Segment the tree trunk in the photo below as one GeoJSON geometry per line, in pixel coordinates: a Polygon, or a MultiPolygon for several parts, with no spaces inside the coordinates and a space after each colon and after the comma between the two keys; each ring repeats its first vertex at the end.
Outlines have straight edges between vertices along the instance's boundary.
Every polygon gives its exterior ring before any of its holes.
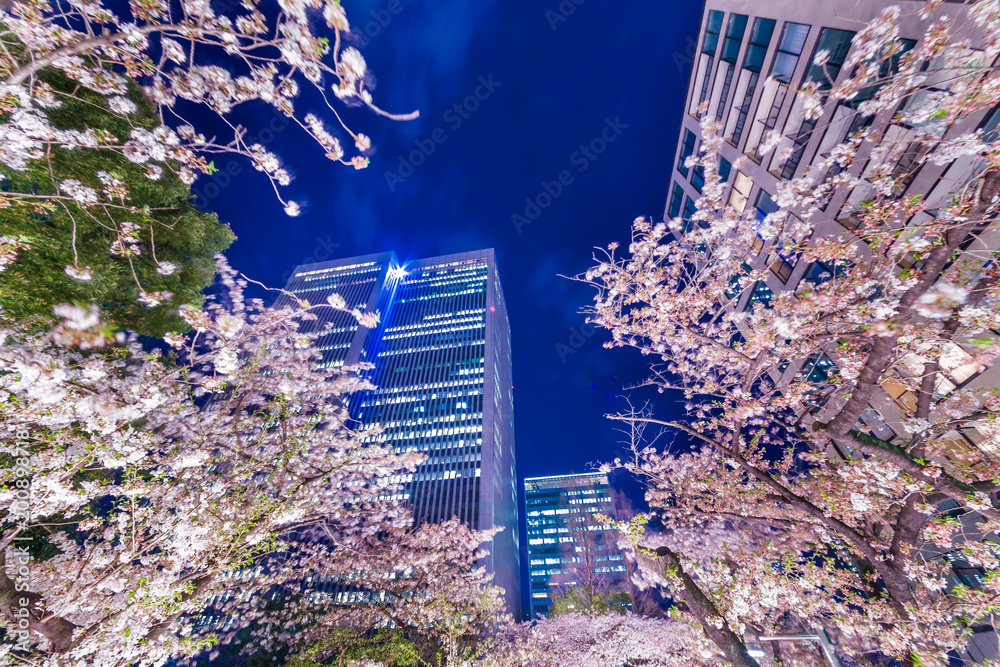
{"type": "Polygon", "coordinates": [[[638,560],[668,579],[667,571],[672,571],[682,585],[675,591],[699,621],[705,633],[719,648],[734,667],[759,667],[759,663],[751,656],[741,638],[732,631],[712,601],[703,593],[698,585],[684,570],[678,555],[664,545],[656,549],[655,556],[640,551],[641,547],[635,552],[638,560]],[[720,627],[708,619],[717,619],[722,623],[720,627]]]}

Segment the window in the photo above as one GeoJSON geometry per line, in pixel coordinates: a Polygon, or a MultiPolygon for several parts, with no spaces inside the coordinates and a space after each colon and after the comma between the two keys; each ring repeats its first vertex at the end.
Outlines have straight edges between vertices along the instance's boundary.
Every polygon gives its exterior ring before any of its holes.
{"type": "Polygon", "coordinates": [[[880,55],[876,57],[880,61],[878,76],[878,82],[860,89],[851,100],[845,100],[841,103],[857,108],[863,102],[872,99],[878,90],[887,83],[889,78],[899,71],[900,58],[915,46],[915,40],[905,39],[899,39],[897,51],[891,56],[880,55]]]}
{"type": "Polygon", "coordinates": [[[716,106],[715,120],[721,120],[724,111],[727,107],[726,103],[728,98],[736,63],[745,31],[748,17],[741,14],[732,14],[730,17],[722,50],[721,60],[724,64],[725,73],[721,91],[717,96],[713,92],[713,102],[716,106]]]}
{"type": "Polygon", "coordinates": [[[698,102],[699,106],[704,101],[707,95],[709,81],[711,77],[712,66],[717,48],[723,20],[723,12],[717,11],[710,11],[706,27],[706,32],[703,44],[702,52],[707,58],[702,75],[702,87],[698,102]]]}
{"type": "Polygon", "coordinates": [[[829,53],[827,61],[824,65],[811,63],[807,80],[818,82],[820,90],[827,90],[831,88],[838,75],[849,50],[855,32],[830,28],[823,28],[818,39],[814,54],[824,50],[829,53]]]}
{"type": "Polygon", "coordinates": [[[820,384],[828,382],[833,374],[836,373],[836,366],[832,360],[823,352],[816,352],[807,359],[800,372],[800,376],[806,380],[813,383],[820,384]]]}
{"type": "Polygon", "coordinates": [[[744,59],[743,68],[760,74],[767,50],[772,36],[776,21],[771,19],[756,18],[751,33],[750,39],[744,59]]]}
{"type": "Polygon", "coordinates": [[[817,261],[812,263],[802,279],[815,285],[819,285],[842,275],[849,266],[846,262],[839,262],[817,261]]]}
{"type": "Polygon", "coordinates": [[[692,186],[701,194],[705,180],[704,167],[701,165],[696,165],[693,170],[691,181],[692,186]]]}
{"type": "Polygon", "coordinates": [[[752,311],[757,304],[762,304],[764,308],[770,308],[774,294],[772,290],[768,287],[764,281],[758,281],[755,286],[750,298],[747,303],[745,310],[752,311]]]}
{"type": "Polygon", "coordinates": [[[770,269],[779,279],[783,283],[787,283],[793,271],[798,259],[798,253],[789,252],[783,249],[777,250],[775,259],[770,265],[770,269]]]}
{"type": "Polygon", "coordinates": [[[675,183],[671,197],[668,212],[668,216],[673,219],[679,215],[684,194],[683,189],[679,183],[675,183]]]}
{"type": "Polygon", "coordinates": [[[757,199],[755,210],[757,224],[753,227],[756,233],[752,247],[755,255],[759,254],[765,244],[765,240],[760,231],[768,214],[777,212],[780,209],[767,192],[760,190],[757,199]]]}
{"type": "Polygon", "coordinates": [[[748,18],[746,15],[738,14],[732,14],[730,17],[723,45],[721,60],[735,64],[740,48],[745,31],[748,18]]]}
{"type": "MultiPolygon", "coordinates": [[[[769,44],[771,39],[776,22],[771,19],[756,18],[754,23],[743,64],[743,69],[749,72],[745,88],[742,93],[742,99],[735,116],[730,118],[731,128],[727,128],[727,134],[730,134],[732,143],[738,145],[742,136],[746,120],[769,44]]],[[[740,89],[738,85],[736,96],[740,96],[740,89]]],[[[742,85],[742,76],[740,86],[742,85]]]]}
{"type": "Polygon", "coordinates": [[[737,297],[742,291],[741,286],[741,282],[744,277],[750,273],[751,269],[749,265],[744,261],[741,265],[740,271],[732,276],[724,295],[731,300],[737,297]]]}
{"type": "Polygon", "coordinates": [[[683,215],[683,233],[687,233],[692,230],[694,225],[692,218],[696,211],[696,204],[689,196],[686,200],[683,215]]]}
{"type": "Polygon", "coordinates": [[[683,143],[677,169],[683,175],[687,178],[688,172],[688,168],[685,164],[687,158],[693,155],[696,141],[696,137],[694,133],[689,130],[685,130],[685,137],[683,143]]]}
{"type": "Polygon", "coordinates": [[[993,109],[987,117],[986,121],[981,128],[981,141],[985,143],[992,143],[996,141],[1000,132],[1000,107],[993,109]]]}
{"type": "Polygon", "coordinates": [[[775,79],[784,83],[790,82],[807,37],[810,26],[804,24],[786,23],[783,29],[772,64],[771,75],[775,79]]]}
{"type": "Polygon", "coordinates": [[[709,55],[715,55],[723,20],[723,12],[719,11],[710,11],[706,27],[706,32],[702,52],[709,55]]]}
{"type": "Polygon", "coordinates": [[[740,213],[744,211],[753,185],[753,181],[741,171],[737,171],[732,191],[730,194],[729,205],[740,213]]]}
{"type": "Polygon", "coordinates": [[[905,385],[897,379],[890,377],[885,380],[882,385],[890,397],[899,407],[905,411],[915,411],[917,402],[917,395],[912,391],[907,389],[905,385]]]}
{"type": "Polygon", "coordinates": [[[765,190],[760,190],[757,199],[755,207],[756,216],[759,224],[762,225],[768,214],[779,212],[779,207],[770,195],[765,190]]]}
{"type": "Polygon", "coordinates": [[[725,158],[720,156],[719,169],[718,168],[720,182],[726,182],[731,172],[732,164],[725,158]]]}

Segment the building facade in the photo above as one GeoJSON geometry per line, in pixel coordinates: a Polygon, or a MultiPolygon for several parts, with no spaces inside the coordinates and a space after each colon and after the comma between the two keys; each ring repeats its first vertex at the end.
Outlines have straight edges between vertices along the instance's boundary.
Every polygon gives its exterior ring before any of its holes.
{"type": "MultiPolygon", "coordinates": [[[[821,93],[850,73],[842,69],[856,32],[883,12],[887,5],[873,0],[770,0],[766,3],[751,3],[744,0],[706,0],[668,188],[664,220],[681,220],[678,237],[700,224],[692,219],[706,179],[702,167],[686,167],[686,158],[699,154],[702,119],[718,122],[721,138],[719,175],[726,183],[726,202],[740,212],[752,212],[762,224],[768,214],[777,211],[776,182],[803,175],[804,170],[830,156],[831,149],[873,120],[856,113],[858,106],[875,95],[876,85],[860,90],[853,99],[825,106],[819,119],[806,119],[800,88],[813,81],[821,93]],[[814,56],[824,50],[828,55],[825,65],[814,64],[814,56]],[[772,131],[781,134],[776,144],[767,138],[772,131]]],[[[906,146],[893,173],[905,175],[905,191],[899,195],[922,194],[928,206],[910,222],[918,226],[931,220],[934,209],[948,201],[953,190],[982,173],[972,155],[939,164],[926,159],[918,144],[908,141],[922,131],[936,132],[932,118],[919,128],[896,123],[887,128],[886,140],[906,146]]],[[[737,311],[746,311],[759,304],[766,307],[777,292],[802,289],[834,277],[838,268],[823,262],[804,262],[759,236],[745,259],[744,269],[769,269],[767,278],[729,295],[737,311]]],[[[891,375],[861,417],[858,428],[886,441],[904,442],[906,434],[899,424],[916,406],[916,395],[891,375]]],[[[1000,364],[980,365],[957,344],[942,355],[934,396],[938,400],[961,388],[982,388],[1000,386],[1000,364]]],[[[814,238],[837,236],[859,227],[858,206],[873,193],[866,170],[860,186],[833,192],[815,221],[814,238]]],[[[904,54],[922,39],[926,24],[916,18],[926,2],[904,0],[892,4],[900,6],[900,35],[904,54]]],[[[780,370],[786,380],[795,373],[820,383],[837,370],[833,352],[811,356],[780,370]]],[[[954,135],[977,130],[993,139],[1000,123],[1000,107],[971,116],[964,126],[940,129],[954,135]]],[[[926,554],[953,563],[953,582],[977,587],[980,570],[969,565],[959,550],[926,554]]],[[[974,456],[986,436],[973,427],[955,429],[949,437],[954,446],[950,457],[974,456]]],[[[980,626],[966,653],[972,659],[997,658],[997,640],[991,627],[980,626]]],[[[1000,235],[995,224],[975,231],[972,249],[995,251],[1000,245],[1000,235]]],[[[919,375],[924,368],[908,366],[904,358],[894,369],[895,378],[919,375]]],[[[961,5],[946,3],[936,11],[944,16],[963,12],[961,5]]],[[[950,81],[928,79],[927,88],[947,92],[950,81]]],[[[900,53],[882,64],[884,77],[897,64],[900,53]]],[[[925,100],[918,93],[902,101],[902,105],[919,105],[925,100]]],[[[977,66],[975,42],[969,47],[969,67],[977,66]]],[[[917,258],[905,258],[900,269],[919,267],[917,258]]],[[[974,525],[976,517],[967,513],[958,519],[974,525]]],[[[848,451],[831,451],[830,456],[849,457],[848,451]]],[[[945,500],[938,509],[947,510],[956,503],[945,500]]]]}
{"type": "MultiPolygon", "coordinates": [[[[881,14],[886,4],[869,0],[770,0],[765,4],[734,0],[706,0],[668,190],[664,220],[682,219],[680,235],[692,228],[696,203],[706,182],[703,167],[686,167],[685,159],[698,153],[702,141],[700,123],[706,117],[719,123],[721,137],[719,176],[727,183],[727,203],[740,212],[752,211],[760,221],[776,210],[776,182],[802,175],[805,169],[829,156],[830,150],[872,120],[856,113],[857,107],[876,92],[871,86],[812,120],[806,120],[800,87],[814,81],[821,91],[830,89],[845,72],[841,71],[856,31],[881,14]],[[813,65],[814,55],[821,50],[830,54],[824,66],[813,65]],[[776,145],[766,140],[772,130],[782,136],[776,145]]],[[[743,311],[770,302],[775,293],[826,281],[837,269],[823,262],[804,262],[759,235],[744,268],[769,268],[769,276],[742,292],[734,308],[743,311]]],[[[974,156],[965,156],[945,164],[933,164],[915,150],[904,150],[896,170],[908,174],[907,193],[926,194],[927,210],[913,224],[927,223],[938,204],[947,201],[957,185],[977,176],[974,156]]],[[[883,384],[887,392],[874,397],[862,418],[862,429],[889,441],[899,437],[897,425],[916,404],[916,395],[891,378],[883,384]]],[[[962,387],[1000,385],[1000,365],[980,366],[956,344],[943,356],[936,396],[940,398],[962,387]]],[[[858,226],[858,204],[871,196],[873,187],[865,183],[853,189],[833,192],[821,216],[814,216],[816,238],[837,236],[858,226]]],[[[904,52],[915,46],[926,26],[916,18],[925,2],[903,0],[900,23],[904,52]]],[[[835,367],[835,361],[825,354],[786,367],[784,373],[824,379],[835,367]]],[[[954,134],[980,129],[985,135],[998,132],[1000,109],[973,115],[970,126],[950,129],[954,134]]],[[[957,455],[973,450],[985,437],[973,427],[952,434],[957,455]]],[[[977,245],[989,249],[1000,247],[1000,229],[977,230],[977,245]]],[[[899,125],[890,128],[887,140],[902,143],[925,128],[910,128],[899,125]]],[[[903,104],[920,104],[920,96],[913,96],[903,104]]],[[[899,374],[918,372],[901,365],[899,374]]],[[[955,10],[957,6],[945,4],[943,12],[955,10]]]]}
{"type": "Polygon", "coordinates": [[[628,574],[624,558],[617,546],[617,531],[594,516],[599,513],[609,517],[614,517],[614,508],[607,476],[604,472],[559,476],[526,478],[524,482],[528,544],[531,618],[547,615],[555,598],[566,589],[577,587],[602,591],[629,591],[628,574]]]}
{"type": "Polygon", "coordinates": [[[350,313],[320,308],[315,327],[333,326],[317,343],[323,354],[322,364],[347,367],[366,361],[374,366],[365,372],[377,388],[350,398],[350,412],[362,431],[371,431],[366,442],[390,443],[400,452],[422,452],[429,458],[413,473],[403,476],[404,496],[418,524],[458,518],[477,531],[504,526],[493,539],[485,565],[505,592],[509,613],[520,619],[520,578],[515,450],[514,443],[510,328],[493,249],[401,262],[390,252],[299,266],[293,271],[285,290],[313,304],[324,303],[334,294],[344,299],[346,308],[379,315],[372,327],[361,326],[350,313]]]}

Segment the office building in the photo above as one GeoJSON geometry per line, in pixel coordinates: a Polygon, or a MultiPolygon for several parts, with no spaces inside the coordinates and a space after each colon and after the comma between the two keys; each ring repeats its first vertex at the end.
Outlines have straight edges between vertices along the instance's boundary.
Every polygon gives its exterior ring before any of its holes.
{"type": "Polygon", "coordinates": [[[624,559],[616,544],[618,533],[613,527],[596,518],[595,514],[614,517],[614,508],[607,475],[601,472],[524,479],[528,546],[531,617],[545,616],[560,593],[575,587],[605,591],[629,591],[628,573],[624,559]]]}
{"type": "Polygon", "coordinates": [[[371,327],[361,326],[351,314],[321,308],[315,327],[332,326],[317,342],[326,365],[338,366],[369,362],[375,367],[366,372],[377,389],[350,398],[350,412],[362,431],[371,431],[365,441],[391,444],[400,452],[422,452],[429,458],[412,474],[405,475],[405,496],[418,524],[458,518],[474,529],[505,528],[493,538],[485,564],[495,583],[505,589],[509,613],[520,618],[520,573],[509,322],[492,249],[402,262],[391,252],[298,266],[285,289],[315,305],[335,294],[343,298],[347,308],[379,315],[371,327]]]}
{"type": "MultiPolygon", "coordinates": [[[[807,167],[829,156],[830,149],[873,120],[855,113],[858,105],[874,96],[876,86],[866,88],[813,121],[805,118],[800,87],[814,81],[821,91],[830,89],[845,72],[840,72],[857,30],[884,11],[884,3],[867,0],[777,0],[751,5],[742,0],[708,0],[705,6],[672,169],[664,219],[682,218],[681,235],[692,228],[692,218],[706,178],[702,167],[687,168],[685,160],[700,150],[700,119],[718,120],[722,137],[719,172],[727,184],[727,203],[742,213],[749,208],[762,223],[767,214],[777,211],[776,181],[801,176],[807,167]],[[814,55],[822,49],[830,54],[824,67],[813,65],[814,55]],[[781,140],[772,148],[765,139],[771,130],[781,133],[781,140]]],[[[738,311],[769,303],[777,291],[797,290],[801,283],[820,283],[832,277],[837,268],[822,262],[803,262],[776,244],[759,236],[746,259],[746,268],[770,268],[768,277],[744,290],[735,306],[738,311]]],[[[903,151],[896,172],[909,174],[906,193],[926,194],[927,210],[915,224],[931,219],[930,213],[960,184],[975,176],[973,156],[966,156],[942,165],[928,161],[915,149],[903,151]]],[[[887,392],[875,397],[862,417],[863,429],[885,440],[898,439],[901,429],[893,428],[915,405],[917,396],[891,377],[883,385],[887,392]]],[[[980,366],[956,344],[942,357],[936,397],[940,398],[962,387],[1000,385],[1000,365],[980,366]]],[[[825,215],[815,216],[814,238],[833,237],[858,226],[858,204],[872,195],[873,187],[866,182],[857,188],[834,191],[826,203],[825,215]]],[[[901,1],[901,36],[904,52],[914,47],[926,28],[916,15],[925,2],[901,1]]],[[[836,365],[832,356],[821,354],[788,367],[784,372],[824,380],[836,365]]],[[[956,454],[971,450],[985,438],[973,428],[955,430],[953,437],[956,454]]],[[[969,130],[996,133],[1000,114],[996,109],[974,116],[969,130]]],[[[889,139],[903,144],[921,128],[891,127],[889,139]]],[[[995,230],[978,230],[980,246],[1000,247],[1000,237],[995,230]]],[[[921,372],[902,364],[896,369],[901,374],[921,372]]],[[[904,104],[919,104],[919,96],[911,96],[904,104]]]]}
{"type": "MultiPolygon", "coordinates": [[[[759,222],[776,210],[776,182],[799,176],[829,156],[832,148],[874,121],[855,112],[861,104],[874,96],[878,86],[863,87],[852,99],[825,106],[819,119],[805,118],[801,87],[812,81],[822,93],[850,74],[843,66],[857,30],[882,13],[888,4],[871,0],[770,0],[766,3],[749,3],[744,0],[706,0],[668,188],[664,219],[682,219],[678,237],[693,229],[696,203],[706,182],[702,167],[686,167],[685,160],[699,151],[701,142],[700,119],[718,121],[721,137],[719,177],[725,180],[727,203],[740,212],[752,211],[759,222]],[[814,64],[814,56],[822,50],[829,54],[825,65],[814,64]],[[766,139],[771,131],[781,133],[776,145],[766,139]]],[[[909,141],[923,131],[935,132],[933,117],[918,128],[896,123],[887,128],[886,139],[903,147],[893,173],[905,175],[903,196],[921,194],[928,205],[910,223],[917,226],[932,220],[933,213],[960,185],[982,173],[972,155],[939,164],[926,158],[920,143],[909,141]]],[[[838,268],[825,262],[805,262],[759,235],[746,257],[744,269],[769,269],[767,278],[730,295],[738,312],[768,305],[777,292],[802,289],[832,279],[838,268]]],[[[916,407],[916,395],[899,380],[923,374],[923,364],[910,364],[902,358],[862,415],[858,428],[884,440],[902,442],[907,434],[899,425],[916,407]]],[[[980,365],[958,345],[951,344],[941,356],[934,398],[941,399],[959,388],[1000,387],[1000,364],[980,365]]],[[[858,187],[833,191],[820,214],[813,217],[815,238],[838,236],[859,226],[858,206],[874,192],[866,170],[858,187]]],[[[883,77],[896,67],[902,54],[918,45],[928,24],[917,18],[926,2],[899,1],[902,51],[880,65],[883,77]]],[[[782,367],[783,380],[795,375],[823,383],[836,369],[836,351],[830,350],[782,367]]],[[[952,457],[974,456],[987,437],[974,427],[961,427],[948,434],[952,457]]],[[[970,116],[963,126],[947,130],[955,135],[977,130],[995,138],[1000,115],[996,108],[970,116]]],[[[954,565],[953,581],[976,587],[978,575],[957,550],[943,556],[954,565]]],[[[985,641],[977,634],[967,650],[971,658],[996,657],[996,637],[987,629],[985,641]]],[[[994,251],[1000,244],[996,226],[987,224],[976,230],[973,249],[994,251]]],[[[947,92],[953,82],[935,74],[923,84],[936,92],[947,92]]],[[[933,12],[951,17],[965,10],[960,4],[945,3],[933,12]]],[[[919,105],[927,99],[919,93],[901,100],[901,105],[919,105]]],[[[920,266],[913,252],[899,264],[903,270],[920,266]]],[[[978,65],[975,41],[969,49],[969,67],[978,65]]],[[[945,500],[938,507],[944,511],[958,504],[945,500]]],[[[849,451],[830,451],[831,456],[848,457],[849,451]]],[[[974,523],[977,517],[966,514],[961,521],[974,523]]]]}

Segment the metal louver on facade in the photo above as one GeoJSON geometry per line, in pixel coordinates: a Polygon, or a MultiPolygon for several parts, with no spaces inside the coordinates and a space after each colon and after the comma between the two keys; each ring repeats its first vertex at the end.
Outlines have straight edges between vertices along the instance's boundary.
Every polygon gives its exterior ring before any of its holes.
{"type": "Polygon", "coordinates": [[[285,289],[313,304],[324,303],[335,293],[344,299],[348,308],[378,313],[380,321],[373,330],[360,326],[350,314],[321,308],[316,326],[334,325],[319,341],[325,364],[336,366],[367,362],[375,364],[368,376],[378,388],[351,398],[351,415],[364,431],[383,429],[367,437],[370,442],[390,443],[400,452],[422,452],[429,458],[405,481],[405,495],[418,524],[458,518],[474,529],[505,528],[494,537],[485,565],[506,593],[508,612],[520,619],[520,575],[509,324],[492,249],[400,263],[392,252],[298,266],[285,289]]]}

